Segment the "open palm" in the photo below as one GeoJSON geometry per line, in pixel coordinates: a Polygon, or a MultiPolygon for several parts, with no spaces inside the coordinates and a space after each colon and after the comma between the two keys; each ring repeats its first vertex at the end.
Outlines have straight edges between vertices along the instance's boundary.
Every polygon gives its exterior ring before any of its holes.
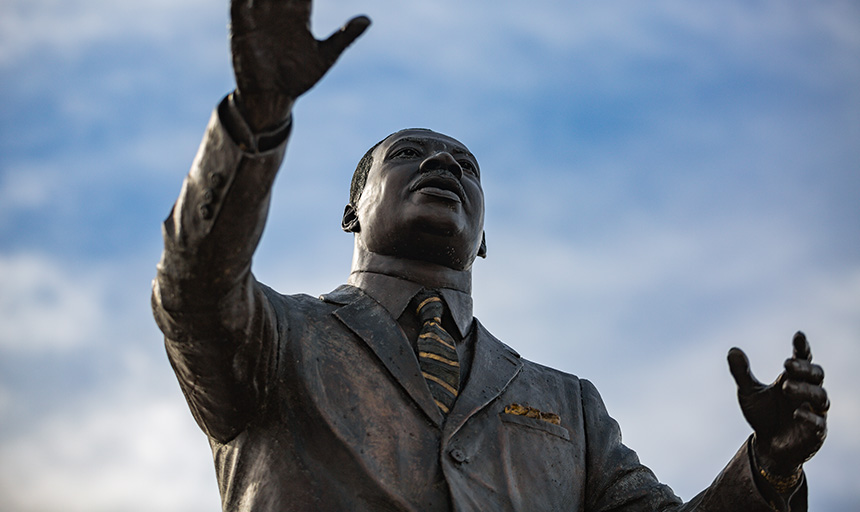
{"type": "Polygon", "coordinates": [[[310,31],[311,0],[232,0],[231,5],[231,48],[237,89],[254,121],[258,118],[285,116],[294,100],[314,86],[331,67],[340,55],[370,24],[370,20],[363,16],[354,18],[325,40],[317,40],[310,31]],[[276,110],[272,112],[259,112],[266,109],[276,110]]]}

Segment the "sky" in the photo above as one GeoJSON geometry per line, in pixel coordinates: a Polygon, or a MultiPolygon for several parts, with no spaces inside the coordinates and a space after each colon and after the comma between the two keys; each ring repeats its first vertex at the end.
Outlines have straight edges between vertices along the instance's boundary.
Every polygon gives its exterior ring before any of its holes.
{"type": "MultiPolygon", "coordinates": [[[[527,358],[587,378],[597,385],[627,444],[679,495],[688,500],[709,484],[749,435],[724,356],[733,345],[746,349],[759,380],[772,381],[791,352],[791,337],[799,329],[807,333],[831,400],[828,441],[806,468],[813,512],[860,510],[860,388],[856,380],[860,349],[860,6],[854,0],[685,2],[680,0],[577,2],[331,0],[314,5],[313,31],[322,38],[355,14],[367,14],[374,23],[325,78],[297,103],[285,163],[274,188],[269,222],[253,263],[257,278],[284,293],[326,293],[347,279],[353,240],[338,228],[352,170],[365,149],[396,129],[421,126],[452,135],[469,146],[482,165],[489,256],[474,268],[475,314],[492,332],[527,358]]],[[[0,4],[0,356],[0,509],[11,512],[208,511],[220,509],[209,445],[188,412],[149,310],[150,288],[161,249],[160,227],[179,191],[213,108],[233,87],[227,39],[228,5],[204,0],[6,0],[0,4]]]]}

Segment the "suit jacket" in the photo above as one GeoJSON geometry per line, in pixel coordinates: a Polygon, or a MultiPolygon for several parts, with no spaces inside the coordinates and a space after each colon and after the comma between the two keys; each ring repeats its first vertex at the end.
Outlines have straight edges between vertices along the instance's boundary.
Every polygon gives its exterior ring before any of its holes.
{"type": "MultiPolygon", "coordinates": [[[[228,135],[221,121],[235,114],[227,100],[214,115],[176,206],[164,225],[165,248],[153,289],[153,311],[166,340],[168,355],[195,419],[211,441],[224,511],[339,510],[398,511],[687,511],[773,511],[757,490],[747,442],[709,488],[685,505],[623,446],[618,425],[609,416],[595,387],[587,381],[523,359],[475,320],[470,336],[474,349],[470,373],[447,419],[436,408],[409,343],[388,311],[357,287],[343,286],[323,297],[282,295],[255,281],[249,265],[265,220],[270,188],[284,151],[284,143],[264,153],[233,142],[251,135],[237,127],[228,135]],[[516,403],[559,415],[560,424],[505,412],[506,406],[516,403]]],[[[805,486],[791,505],[805,511],[805,486]]]]}

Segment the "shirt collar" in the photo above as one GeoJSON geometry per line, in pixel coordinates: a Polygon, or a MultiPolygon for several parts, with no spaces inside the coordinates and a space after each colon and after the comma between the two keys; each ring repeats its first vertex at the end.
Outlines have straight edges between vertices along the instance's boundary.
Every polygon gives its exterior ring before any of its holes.
{"type": "MultiPolygon", "coordinates": [[[[360,271],[351,273],[348,284],[359,288],[379,303],[396,319],[400,317],[412,299],[424,286],[418,283],[402,278],[369,271],[360,271]]],[[[471,296],[467,293],[450,288],[438,288],[439,291],[449,310],[462,338],[466,338],[472,326],[473,314],[473,302],[471,296]]]]}

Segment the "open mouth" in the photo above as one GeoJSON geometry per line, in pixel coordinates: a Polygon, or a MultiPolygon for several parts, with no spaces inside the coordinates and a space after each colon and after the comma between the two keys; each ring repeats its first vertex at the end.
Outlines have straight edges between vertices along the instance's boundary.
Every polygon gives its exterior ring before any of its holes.
{"type": "Polygon", "coordinates": [[[460,182],[449,172],[444,171],[442,172],[432,172],[421,175],[413,184],[410,188],[411,191],[419,191],[424,194],[430,195],[457,202],[463,202],[465,196],[465,192],[460,182]]]}

